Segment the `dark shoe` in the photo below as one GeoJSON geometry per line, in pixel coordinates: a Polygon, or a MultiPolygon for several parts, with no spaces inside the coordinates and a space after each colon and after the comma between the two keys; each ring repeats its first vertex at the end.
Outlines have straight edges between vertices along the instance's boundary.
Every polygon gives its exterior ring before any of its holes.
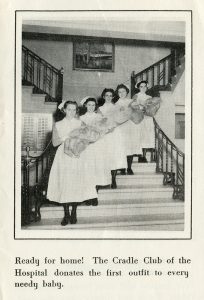
{"type": "Polygon", "coordinates": [[[92,199],[88,199],[90,200],[85,200],[84,202],[86,206],[91,206],[92,204],[92,199]]]}
{"type": "Polygon", "coordinates": [[[98,204],[98,199],[96,198],[92,198],[94,199],[85,200],[84,202],[86,206],[92,206],[90,205],[94,206],[97,206],[98,204]]]}
{"type": "MultiPolygon", "coordinates": [[[[97,193],[99,190],[106,189],[110,189],[111,185],[97,185],[96,188],[97,193]]],[[[89,200],[88,199],[88,201],[89,201],[89,200]]]]}
{"type": "Polygon", "coordinates": [[[121,175],[126,175],[126,170],[125,169],[121,169],[120,172],[121,175]]]}
{"type": "Polygon", "coordinates": [[[64,212],[64,217],[61,222],[62,227],[63,226],[65,226],[69,223],[70,219],[69,206],[69,205],[70,204],[67,203],[63,204],[64,212]]]}
{"type": "Polygon", "coordinates": [[[92,200],[91,198],[91,205],[94,206],[98,206],[98,199],[97,198],[93,198],[92,200]]]}
{"type": "Polygon", "coordinates": [[[117,187],[116,182],[115,182],[111,184],[111,189],[117,189],[117,187]]]}
{"type": "Polygon", "coordinates": [[[134,171],[133,173],[132,169],[127,169],[127,174],[130,175],[134,175],[134,171]]]}
{"type": "Polygon", "coordinates": [[[147,163],[147,161],[146,157],[142,156],[140,156],[138,160],[139,163],[147,163]]]}
{"type": "Polygon", "coordinates": [[[62,221],[61,224],[62,226],[66,226],[69,222],[69,217],[67,216],[65,216],[62,221]]]}

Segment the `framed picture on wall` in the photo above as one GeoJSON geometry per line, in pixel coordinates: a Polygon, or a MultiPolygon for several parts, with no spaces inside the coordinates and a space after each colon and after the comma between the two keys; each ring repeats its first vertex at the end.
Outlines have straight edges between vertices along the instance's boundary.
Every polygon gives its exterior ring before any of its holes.
{"type": "Polygon", "coordinates": [[[81,40],[77,40],[73,41],[73,70],[106,71],[113,72],[114,70],[114,46],[113,42],[108,42],[103,40],[95,39],[79,39],[81,40]]]}

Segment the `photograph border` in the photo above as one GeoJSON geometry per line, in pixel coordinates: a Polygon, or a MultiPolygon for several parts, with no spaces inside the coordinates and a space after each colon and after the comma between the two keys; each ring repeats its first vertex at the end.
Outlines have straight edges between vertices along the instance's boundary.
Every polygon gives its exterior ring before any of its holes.
{"type": "MultiPolygon", "coordinates": [[[[14,240],[130,240],[134,241],[141,240],[192,240],[193,222],[192,215],[193,211],[192,204],[192,194],[193,190],[192,186],[193,180],[193,164],[192,160],[193,154],[193,104],[192,106],[193,100],[193,11],[191,10],[15,10],[15,27],[14,50],[15,48],[14,55],[14,234],[13,236],[14,240]],[[191,109],[191,127],[190,125],[191,130],[190,135],[191,139],[191,143],[190,147],[191,151],[191,161],[190,165],[191,169],[190,180],[191,178],[190,197],[190,237],[178,238],[22,238],[16,237],[16,146],[16,110],[17,106],[16,101],[16,89],[17,85],[16,80],[17,80],[16,71],[17,57],[16,48],[17,36],[16,38],[17,30],[17,16],[18,12],[90,12],[95,12],[153,12],[166,12],[164,11],[173,12],[190,12],[191,32],[191,46],[190,44],[191,52],[190,58],[191,60],[190,64],[191,66],[191,97],[190,101],[191,109]]],[[[113,67],[113,71],[115,67],[114,62],[115,56],[114,52],[113,67]]],[[[90,70],[93,71],[100,71],[98,70],[90,70]]],[[[87,69],[82,71],[88,71],[87,69]]]]}

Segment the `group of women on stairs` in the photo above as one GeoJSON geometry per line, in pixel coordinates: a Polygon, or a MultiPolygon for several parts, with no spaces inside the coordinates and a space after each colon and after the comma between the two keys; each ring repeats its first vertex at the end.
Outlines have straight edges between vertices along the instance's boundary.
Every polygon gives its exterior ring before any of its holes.
{"type": "Polygon", "coordinates": [[[61,203],[64,208],[64,217],[61,223],[63,226],[69,223],[73,224],[77,224],[77,206],[82,204],[91,205],[98,205],[97,194],[98,187],[111,185],[112,188],[116,188],[115,178],[117,170],[120,170],[121,174],[133,174],[132,167],[133,155],[142,153],[142,148],[154,148],[154,126],[152,117],[145,116],[143,120],[140,124],[136,124],[129,120],[118,126],[95,142],[88,145],[85,150],[81,152],[80,156],[76,156],[72,154],[67,155],[64,150],[64,145],[65,141],[73,130],[78,128],[84,124],[91,126],[98,120],[105,117],[110,117],[117,110],[123,110],[130,105],[133,101],[143,109],[145,101],[151,97],[146,94],[147,88],[147,81],[141,81],[137,86],[140,91],[131,100],[128,96],[130,90],[123,84],[118,85],[116,91],[110,88],[105,88],[102,93],[104,104],[98,108],[96,99],[91,97],[86,98],[80,103],[85,107],[86,111],[83,115],[79,116],[79,108],[77,103],[73,101],[65,101],[58,107],[64,112],[64,118],[60,121],[56,122],[53,128],[52,142],[55,147],[58,147],[50,173],[47,192],[47,199],[54,202],[61,203]],[[113,100],[116,95],[118,100],[114,103],[113,100]]]}

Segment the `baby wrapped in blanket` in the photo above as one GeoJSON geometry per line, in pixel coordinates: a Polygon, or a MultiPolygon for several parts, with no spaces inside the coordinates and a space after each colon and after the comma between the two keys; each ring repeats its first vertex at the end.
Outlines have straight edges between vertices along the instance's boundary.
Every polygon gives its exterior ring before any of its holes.
{"type": "Polygon", "coordinates": [[[133,121],[135,124],[139,124],[143,120],[145,115],[153,117],[159,109],[160,105],[160,98],[156,97],[152,98],[146,100],[145,104],[141,105],[134,100],[130,103],[128,107],[122,109],[117,107],[113,112],[106,117],[102,117],[97,120],[93,122],[91,126],[82,123],[81,127],[72,131],[69,136],[66,140],[64,144],[64,152],[69,155],[79,157],[81,152],[85,150],[88,145],[95,142],[106,134],[113,131],[116,127],[125,122],[129,120],[133,121]]]}

